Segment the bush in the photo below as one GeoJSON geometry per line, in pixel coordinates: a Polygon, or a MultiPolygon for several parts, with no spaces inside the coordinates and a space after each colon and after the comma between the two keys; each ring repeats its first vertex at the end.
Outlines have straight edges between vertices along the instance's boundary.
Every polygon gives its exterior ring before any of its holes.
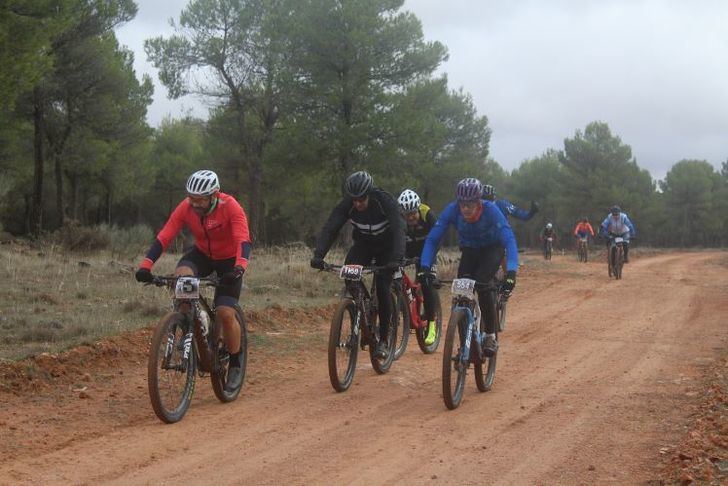
{"type": "Polygon", "coordinates": [[[54,234],[54,240],[66,250],[82,252],[109,249],[116,255],[129,256],[135,256],[144,251],[153,239],[154,235],[151,229],[145,225],[136,225],[126,228],[103,224],[98,226],[83,226],[76,222],[70,222],[54,234]]]}
{"type": "Polygon", "coordinates": [[[86,251],[99,250],[108,248],[111,242],[109,234],[101,227],[88,227],[80,225],[78,222],[73,221],[66,224],[54,234],[54,240],[65,249],[71,251],[86,251]]]}

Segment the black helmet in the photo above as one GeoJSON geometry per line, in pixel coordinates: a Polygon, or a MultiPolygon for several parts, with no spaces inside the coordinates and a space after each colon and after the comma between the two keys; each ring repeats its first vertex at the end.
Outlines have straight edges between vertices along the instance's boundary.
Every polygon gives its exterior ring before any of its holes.
{"type": "Polygon", "coordinates": [[[615,214],[614,215],[621,213],[621,209],[618,205],[614,205],[610,210],[611,214],[615,214]]]}
{"type": "Polygon", "coordinates": [[[345,182],[344,187],[346,194],[353,198],[363,197],[369,192],[373,184],[373,180],[370,174],[364,171],[359,171],[348,176],[345,182]]]}

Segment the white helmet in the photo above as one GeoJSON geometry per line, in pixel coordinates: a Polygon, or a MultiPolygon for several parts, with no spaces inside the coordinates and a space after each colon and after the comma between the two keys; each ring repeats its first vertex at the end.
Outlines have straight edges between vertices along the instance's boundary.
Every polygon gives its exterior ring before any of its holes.
{"type": "Polygon", "coordinates": [[[215,172],[208,170],[199,170],[191,175],[187,181],[186,188],[187,194],[193,196],[210,196],[220,190],[220,186],[218,178],[215,172]]]}
{"type": "Polygon", "coordinates": [[[547,223],[546,226],[547,229],[551,229],[553,225],[551,224],[553,223],[547,223]]]}
{"type": "Polygon", "coordinates": [[[398,196],[398,203],[402,211],[406,213],[410,213],[415,211],[419,209],[421,201],[419,196],[411,189],[406,189],[398,196]]]}

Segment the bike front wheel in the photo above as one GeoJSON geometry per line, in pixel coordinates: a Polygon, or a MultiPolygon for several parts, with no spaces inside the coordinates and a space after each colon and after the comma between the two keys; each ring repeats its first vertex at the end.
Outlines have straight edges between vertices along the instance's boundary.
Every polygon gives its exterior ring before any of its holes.
{"type": "Polygon", "coordinates": [[[330,381],[334,389],[338,392],[346,391],[352,383],[355,371],[359,344],[359,335],[356,331],[357,307],[353,300],[346,299],[341,301],[334,314],[331,324],[328,346],[328,365],[330,381]]]}
{"type": "Polygon", "coordinates": [[[240,338],[240,362],[242,374],[240,385],[236,389],[228,391],[225,387],[227,379],[227,373],[229,368],[230,354],[222,340],[216,347],[215,361],[213,364],[213,370],[210,376],[214,393],[221,402],[226,403],[233,401],[237,398],[243,386],[245,376],[247,360],[247,348],[248,340],[247,329],[241,307],[236,306],[236,319],[241,329],[240,338]]]}
{"type": "Polygon", "coordinates": [[[395,308],[399,315],[398,320],[396,342],[394,355],[394,359],[397,360],[403,355],[407,347],[410,335],[410,316],[409,301],[402,288],[402,284],[395,284],[396,306],[395,308]]]}
{"type": "Polygon", "coordinates": [[[185,342],[188,326],[184,315],[177,312],[170,312],[159,321],[152,338],[148,360],[148,390],[153,409],[158,418],[166,423],[173,423],[181,420],[189,408],[194,390],[196,375],[196,354],[192,340],[185,342]]]}
{"type": "Polygon", "coordinates": [[[466,312],[460,309],[453,309],[449,322],[443,350],[442,373],[442,385],[443,397],[446,407],[451,410],[457,408],[460,404],[462,399],[468,363],[463,363],[460,358],[462,342],[461,339],[462,330],[466,330],[468,326],[468,318],[466,312]]]}

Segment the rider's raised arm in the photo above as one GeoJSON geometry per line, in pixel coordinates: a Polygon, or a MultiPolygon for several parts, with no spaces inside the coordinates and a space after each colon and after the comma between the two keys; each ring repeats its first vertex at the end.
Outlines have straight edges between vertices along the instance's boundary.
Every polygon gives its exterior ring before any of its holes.
{"type": "Polygon", "coordinates": [[[441,241],[446,231],[450,225],[455,223],[457,215],[459,210],[456,202],[451,202],[445,209],[437,220],[434,226],[426,238],[421,258],[421,267],[428,269],[432,268],[441,241]]]}
{"type": "Polygon", "coordinates": [[[344,197],[337,206],[334,207],[328,219],[324,225],[318,238],[316,248],[313,254],[318,258],[324,258],[338,235],[341,228],[349,218],[350,213],[353,207],[352,199],[349,197],[344,197]]]}
{"type": "Polygon", "coordinates": [[[231,197],[229,205],[231,216],[232,234],[237,252],[235,266],[240,266],[246,270],[249,258],[252,246],[246,214],[243,209],[237,201],[231,197]]]}
{"type": "Polygon", "coordinates": [[[494,225],[497,229],[499,240],[506,252],[506,271],[518,271],[518,250],[516,240],[511,227],[502,212],[493,204],[484,202],[483,207],[484,214],[494,225]]]}
{"type": "Polygon", "coordinates": [[[515,205],[509,201],[504,199],[500,199],[496,201],[496,204],[502,212],[506,213],[514,217],[523,221],[527,221],[531,219],[535,213],[530,212],[515,205]]]}
{"type": "Polygon", "coordinates": [[[152,244],[147,252],[145,257],[139,268],[144,268],[151,270],[154,264],[185,225],[184,221],[185,215],[190,209],[188,201],[186,197],[175,209],[170,216],[168,220],[158,234],[155,240],[152,244]]]}

